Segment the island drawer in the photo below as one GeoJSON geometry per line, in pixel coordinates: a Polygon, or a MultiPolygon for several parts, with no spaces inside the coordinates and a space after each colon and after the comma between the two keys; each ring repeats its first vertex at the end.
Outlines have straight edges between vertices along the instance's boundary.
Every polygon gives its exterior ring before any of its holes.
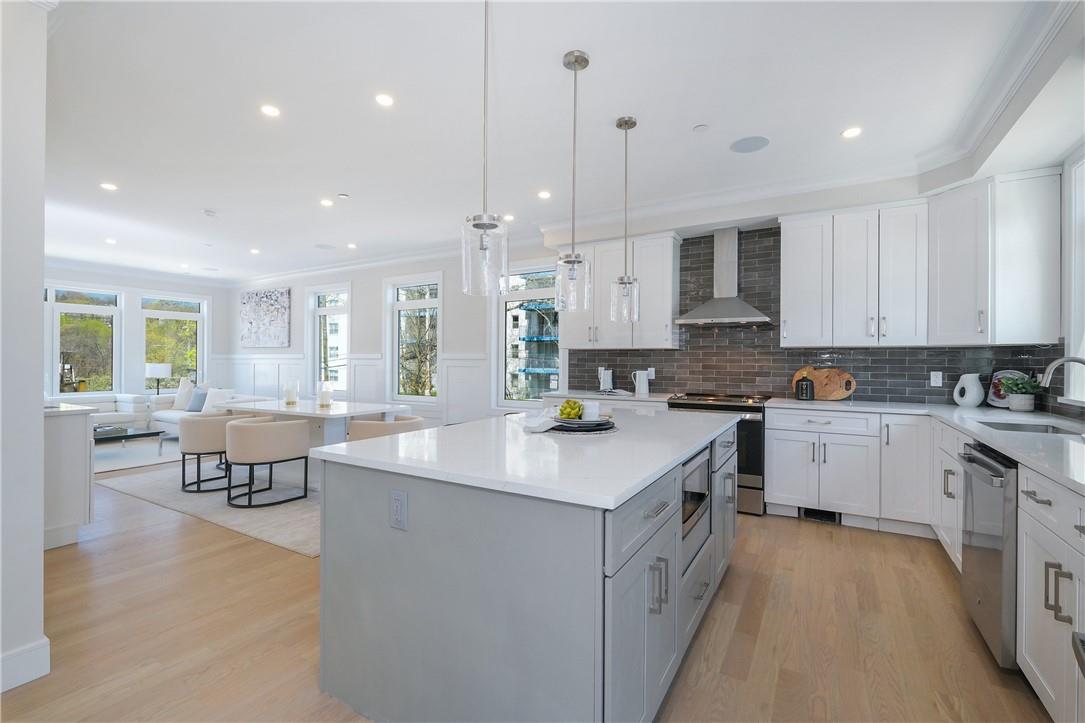
{"type": "Polygon", "coordinates": [[[684,650],[690,642],[714,593],[713,584],[715,578],[714,549],[714,539],[710,538],[708,543],[704,545],[682,578],[679,596],[679,629],[682,639],[680,650],[684,650]]]}
{"type": "Polygon", "coordinates": [[[1019,467],[1018,493],[1018,506],[1056,534],[1077,551],[1085,553],[1085,497],[1078,495],[1054,481],[1029,468],[1023,466],[1019,467]]]}
{"type": "Polygon", "coordinates": [[[681,465],[661,477],[615,510],[607,510],[604,514],[604,571],[607,576],[613,576],[660,527],[681,508],[681,465]]]}
{"type": "Polygon", "coordinates": [[[712,448],[712,467],[713,471],[718,470],[728,458],[732,454],[736,451],[737,441],[737,426],[733,426],[720,435],[713,441],[712,448]]]}
{"type": "Polygon", "coordinates": [[[766,429],[773,429],[829,433],[850,434],[868,436],[880,436],[880,415],[871,413],[814,411],[783,409],[768,409],[766,413],[766,429]]]}

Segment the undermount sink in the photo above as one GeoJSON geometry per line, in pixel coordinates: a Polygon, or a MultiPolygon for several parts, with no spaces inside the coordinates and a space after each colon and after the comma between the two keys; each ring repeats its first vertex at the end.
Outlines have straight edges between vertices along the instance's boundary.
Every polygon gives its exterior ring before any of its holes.
{"type": "Polygon", "coordinates": [[[1047,424],[1027,423],[993,422],[980,421],[979,423],[990,428],[1003,431],[1049,434],[1062,434],[1074,436],[1080,436],[1081,433],[1047,424]]]}

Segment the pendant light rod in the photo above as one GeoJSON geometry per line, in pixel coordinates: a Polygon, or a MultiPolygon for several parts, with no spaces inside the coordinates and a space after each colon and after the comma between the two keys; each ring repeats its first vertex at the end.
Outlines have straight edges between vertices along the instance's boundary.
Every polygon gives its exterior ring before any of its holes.
{"type": "Polygon", "coordinates": [[[572,193],[571,210],[571,252],[575,254],[576,184],[577,121],[578,115],[578,73],[589,65],[589,57],[584,51],[574,50],[567,52],[563,57],[563,66],[567,69],[572,71],[574,76],[572,146],[572,178],[571,189],[572,193]]]}
{"type": "Polygon", "coordinates": [[[637,123],[635,117],[627,116],[619,118],[616,122],[616,127],[624,132],[624,230],[623,262],[624,276],[629,277],[629,268],[628,259],[629,255],[628,228],[628,206],[629,174],[628,131],[636,127],[637,123]]]}
{"type": "Polygon", "coordinates": [[[488,213],[488,78],[489,48],[488,44],[489,38],[489,0],[484,0],[483,4],[484,16],[484,47],[483,70],[483,105],[482,159],[482,214],[488,213]]]}

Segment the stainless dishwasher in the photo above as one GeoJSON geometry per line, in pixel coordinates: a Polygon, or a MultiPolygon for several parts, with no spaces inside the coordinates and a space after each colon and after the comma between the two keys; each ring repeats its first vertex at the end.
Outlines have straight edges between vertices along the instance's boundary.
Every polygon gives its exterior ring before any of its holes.
{"type": "Polygon", "coordinates": [[[1017,463],[979,442],[966,444],[958,456],[963,468],[962,565],[960,587],[963,603],[999,665],[1005,668],[1016,668],[1016,565],[1017,525],[1017,463]]]}

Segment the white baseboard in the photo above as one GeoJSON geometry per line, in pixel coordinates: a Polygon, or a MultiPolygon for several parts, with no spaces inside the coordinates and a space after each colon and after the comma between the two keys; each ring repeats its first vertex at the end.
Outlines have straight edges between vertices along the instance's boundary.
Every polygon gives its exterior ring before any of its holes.
{"type": "Polygon", "coordinates": [[[0,691],[6,691],[46,675],[50,672],[51,667],[50,656],[50,640],[43,635],[40,639],[10,651],[4,652],[0,658],[0,691]]]}
{"type": "Polygon", "coordinates": [[[79,525],[62,525],[44,530],[44,548],[46,550],[74,543],[78,541],[78,531],[79,525]]]}
{"type": "Polygon", "coordinates": [[[798,517],[798,508],[795,506],[783,505],[771,503],[766,503],[766,514],[793,517],[798,517]]]}
{"type": "Polygon", "coordinates": [[[926,524],[886,519],[879,519],[879,529],[880,531],[926,538],[929,539],[936,539],[936,536],[930,526],[926,524]]]}
{"type": "Polygon", "coordinates": [[[846,526],[878,531],[878,519],[874,518],[857,515],[841,514],[841,524],[846,526]]]}

